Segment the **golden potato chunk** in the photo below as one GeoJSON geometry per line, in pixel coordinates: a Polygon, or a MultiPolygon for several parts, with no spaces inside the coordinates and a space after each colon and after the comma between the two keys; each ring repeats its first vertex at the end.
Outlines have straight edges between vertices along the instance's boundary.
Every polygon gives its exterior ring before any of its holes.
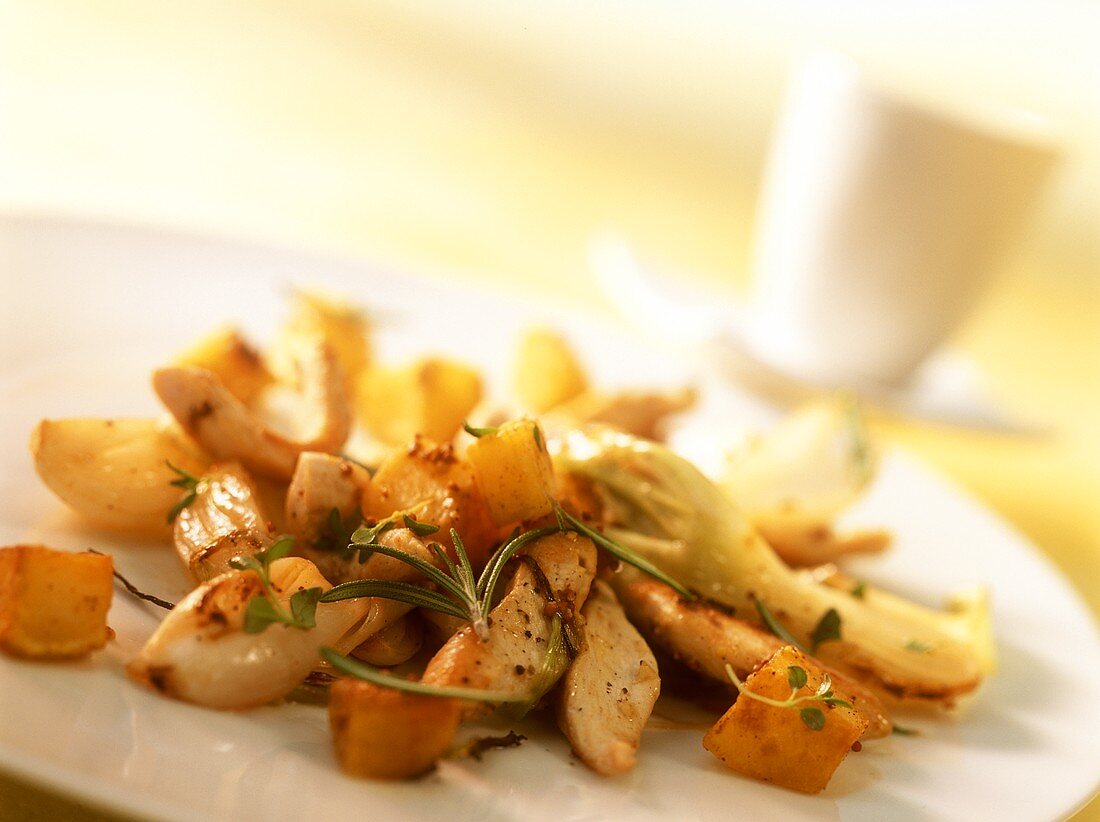
{"type": "Polygon", "coordinates": [[[110,556],[87,553],[77,554],[54,550],[40,545],[18,545],[0,549],[0,649],[14,655],[33,658],[67,658],[78,657],[103,647],[112,634],[106,621],[113,593],[113,564],[110,556]]]}
{"type": "Polygon", "coordinates": [[[174,365],[200,367],[215,373],[230,393],[247,404],[265,387],[272,382],[273,378],[257,351],[247,344],[238,331],[232,327],[221,327],[202,338],[176,358],[174,365]]]}
{"type": "Polygon", "coordinates": [[[506,531],[493,524],[475,480],[471,463],[455,454],[451,445],[437,445],[418,437],[411,448],[393,454],[382,463],[363,495],[362,505],[364,516],[369,520],[378,521],[398,511],[415,510],[416,520],[439,526],[440,531],[432,537],[444,544],[450,543],[448,535],[451,528],[458,530],[475,568],[484,562],[493,546],[506,535],[506,531]]]}
{"type": "Polygon", "coordinates": [[[179,477],[168,467],[167,461],[194,474],[202,474],[211,460],[174,422],[166,424],[152,419],[63,419],[41,421],[32,434],[30,448],[37,473],[50,490],[77,513],[98,524],[117,529],[164,532],[167,527],[167,515],[180,497],[181,491],[170,483],[179,477]]]}
{"type": "Polygon", "coordinates": [[[573,352],[561,337],[548,329],[536,328],[526,332],[519,342],[514,370],[514,391],[520,403],[535,413],[542,413],[583,393],[587,388],[587,381],[583,369],[573,352]]]}
{"type": "Polygon", "coordinates": [[[535,420],[521,419],[502,425],[496,432],[479,437],[467,450],[467,457],[473,469],[475,478],[493,522],[500,525],[538,518],[552,512],[555,486],[552,464],[541,429],[535,420]]]}
{"type": "Polygon", "coordinates": [[[364,373],[359,383],[356,399],[358,418],[373,436],[391,445],[406,445],[417,433],[438,442],[449,442],[482,397],[482,381],[477,371],[461,363],[440,358],[427,358],[399,368],[375,367],[364,373]]]}
{"type": "MultiPolygon", "coordinates": [[[[806,793],[817,793],[824,789],[838,766],[865,731],[869,720],[851,707],[828,704],[821,700],[801,701],[790,707],[777,707],[743,694],[704,737],[703,746],[731,769],[751,777],[806,793]],[[817,710],[824,719],[819,728],[811,727],[813,716],[803,719],[802,710],[817,710]]],[[[748,690],[763,697],[785,702],[791,695],[792,687],[789,679],[792,667],[800,668],[805,673],[805,683],[797,692],[797,697],[813,696],[826,675],[810,658],[791,646],[783,646],[744,683],[748,690]]],[[[851,704],[851,697],[833,688],[834,696],[851,704]]]]}
{"type": "Polygon", "coordinates": [[[351,776],[390,780],[414,777],[427,771],[448,750],[458,729],[460,716],[459,703],[454,700],[407,693],[344,677],[333,684],[330,692],[329,715],[337,757],[343,770],[351,776]]]}

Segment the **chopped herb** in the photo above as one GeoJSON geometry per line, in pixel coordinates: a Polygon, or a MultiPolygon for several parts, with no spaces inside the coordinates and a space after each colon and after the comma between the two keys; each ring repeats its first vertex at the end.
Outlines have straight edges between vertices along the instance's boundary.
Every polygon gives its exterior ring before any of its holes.
{"type": "Polygon", "coordinates": [[[546,451],[540,428],[536,422],[533,428],[533,436],[536,446],[539,451],[546,451]]]}
{"type": "Polygon", "coordinates": [[[904,649],[920,653],[929,653],[933,650],[933,646],[916,640],[911,640],[905,644],[904,649]]]}
{"type": "Polygon", "coordinates": [[[818,647],[825,642],[841,640],[841,618],[835,608],[829,608],[821,618],[815,627],[811,635],[811,653],[816,654],[818,647]]]}
{"type": "Polygon", "coordinates": [[[831,679],[828,674],[824,675],[815,693],[803,696],[798,695],[799,690],[807,685],[808,679],[806,671],[799,666],[788,666],[788,684],[792,691],[786,700],[774,699],[752,691],[739,679],[731,665],[726,664],[725,668],[728,676],[737,688],[740,695],[774,707],[786,709],[798,709],[802,721],[810,730],[819,731],[825,726],[825,715],[819,708],[807,703],[822,703],[830,706],[851,708],[850,703],[834,695],[831,679]]]}
{"type": "Polygon", "coordinates": [[[253,597],[246,607],[243,629],[247,633],[261,633],[272,624],[279,623],[305,630],[315,627],[315,610],[323,592],[320,587],[299,590],[290,597],[289,611],[279,604],[278,595],[272,587],[269,574],[270,564],[288,555],[293,545],[293,537],[285,536],[275,541],[269,548],[254,555],[234,557],[229,563],[234,569],[254,571],[260,579],[264,592],[253,597]]]}
{"type": "Polygon", "coordinates": [[[470,688],[451,686],[437,686],[417,681],[408,680],[387,674],[381,670],[349,658],[326,646],[321,651],[322,656],[337,670],[349,676],[377,685],[420,695],[495,703],[502,703],[522,701],[527,697],[470,688]]]}
{"type": "Polygon", "coordinates": [[[353,535],[362,524],[362,514],[357,508],[344,517],[335,506],[330,512],[322,526],[314,545],[316,549],[347,553],[353,535]]]}
{"type": "Polygon", "coordinates": [[[792,645],[805,652],[807,651],[804,645],[798,641],[780,621],[770,612],[759,598],[753,598],[758,613],[762,621],[769,631],[788,644],[792,645]]]}
{"type": "Polygon", "coordinates": [[[468,421],[463,421],[463,428],[467,433],[476,438],[495,434],[500,429],[497,427],[475,427],[470,425],[468,421]]]}
{"type": "Polygon", "coordinates": [[[865,598],[866,588],[866,583],[860,579],[850,591],[851,596],[861,600],[865,598]]]}
{"type": "Polygon", "coordinates": [[[891,731],[893,734],[903,736],[917,736],[921,734],[918,730],[909,728],[894,724],[891,731]]]}
{"type": "Polygon", "coordinates": [[[181,489],[185,492],[168,513],[166,520],[168,524],[173,524],[180,512],[191,505],[197,497],[198,487],[202,481],[202,477],[197,477],[189,472],[176,466],[166,459],[165,462],[168,468],[178,476],[175,480],[170,481],[170,485],[181,489]]]}
{"type": "Polygon", "coordinates": [[[439,531],[439,526],[432,524],[419,522],[406,513],[403,517],[404,526],[420,537],[431,535],[439,531]]]}

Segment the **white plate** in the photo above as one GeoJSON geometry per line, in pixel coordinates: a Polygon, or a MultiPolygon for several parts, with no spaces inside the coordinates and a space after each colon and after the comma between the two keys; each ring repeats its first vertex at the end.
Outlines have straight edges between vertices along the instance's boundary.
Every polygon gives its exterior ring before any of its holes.
{"type": "MultiPolygon", "coordinates": [[[[1050,819],[1066,815],[1095,792],[1100,774],[1100,639],[1085,606],[1040,553],[970,498],[907,460],[893,456],[854,518],[894,528],[898,545],[885,559],[864,563],[857,572],[931,602],[964,583],[983,581],[993,590],[1002,667],[958,723],[909,719],[924,735],[875,741],[848,759],[822,796],[808,797],[758,784],[725,771],[701,748],[699,732],[649,729],[635,773],[618,779],[598,779],[577,763],[550,726],[535,724],[521,749],[489,754],[482,763],[448,764],[418,783],[391,785],[347,780],[335,767],[323,709],[295,704],[238,714],[214,712],[161,698],[125,679],[123,664],[155,626],[157,613],[121,593],[109,618],[119,637],[107,650],[80,664],[34,664],[0,658],[0,768],[105,806],[158,818],[329,819],[361,814],[376,820],[420,818],[474,819],[707,818],[862,819],[1050,819]]],[[[36,480],[25,446],[37,418],[83,415],[140,415],[157,410],[146,380],[149,369],[197,334],[223,320],[243,317],[249,329],[263,335],[278,317],[283,288],[292,278],[348,288],[368,303],[394,310],[383,333],[383,357],[436,348],[472,359],[498,375],[505,372],[511,336],[531,316],[552,320],[579,340],[598,380],[620,384],[665,382],[694,376],[673,360],[590,318],[465,288],[379,273],[359,265],[276,249],[109,226],[10,218],[0,221],[0,252],[6,284],[0,338],[5,355],[0,395],[0,544],[35,540],[74,550],[92,546],[115,553],[117,566],[145,588],[174,598],[186,590],[183,577],[170,550],[84,529],[36,480]]]]}

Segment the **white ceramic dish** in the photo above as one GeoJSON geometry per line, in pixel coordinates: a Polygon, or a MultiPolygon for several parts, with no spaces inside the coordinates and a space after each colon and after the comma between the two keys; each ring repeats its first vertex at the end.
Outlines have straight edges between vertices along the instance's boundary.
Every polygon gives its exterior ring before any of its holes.
{"type": "MultiPolygon", "coordinates": [[[[358,814],[374,819],[713,819],[729,817],[803,819],[1051,819],[1065,816],[1091,796],[1100,776],[1100,703],[1090,692],[1100,677],[1100,645],[1095,624],[1074,592],[1037,550],[961,492],[902,457],[892,457],[854,518],[889,525],[899,537],[889,556],[859,566],[858,574],[931,602],[964,583],[982,581],[993,590],[1002,667],[959,722],[907,719],[925,733],[871,743],[845,763],[824,795],[808,797],[758,784],[726,772],[701,748],[699,732],[649,729],[636,772],[620,779],[600,780],[570,758],[567,746],[548,725],[533,724],[521,749],[490,754],[480,763],[449,763],[421,782],[393,785],[347,780],[333,760],[323,709],[290,704],[240,714],[215,712],[164,699],[127,681],[122,667],[156,625],[157,612],[119,593],[109,618],[119,637],[107,650],[80,664],[34,664],[0,658],[0,769],[122,812],[167,819],[336,819],[358,814]]],[[[665,382],[694,377],[673,361],[594,320],[455,286],[380,273],[361,266],[306,254],[159,232],[48,220],[0,218],[0,250],[6,294],[0,331],[4,359],[0,386],[0,544],[35,540],[74,550],[92,546],[115,553],[116,565],[146,589],[177,598],[186,586],[170,550],[85,529],[36,480],[25,445],[30,429],[40,416],[144,415],[157,409],[147,382],[148,370],[204,329],[235,317],[261,336],[278,318],[283,286],[292,280],[329,283],[393,311],[382,333],[382,356],[447,348],[498,375],[504,371],[513,332],[532,316],[555,321],[579,341],[599,380],[620,384],[665,382]]]]}

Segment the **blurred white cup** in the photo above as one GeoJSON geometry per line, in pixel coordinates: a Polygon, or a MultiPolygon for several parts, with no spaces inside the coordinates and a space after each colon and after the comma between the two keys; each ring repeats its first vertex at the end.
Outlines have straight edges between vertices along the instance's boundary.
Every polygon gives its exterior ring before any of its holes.
{"type": "Polygon", "coordinates": [[[1004,251],[1013,243],[1055,164],[1058,152],[1023,123],[978,126],[921,108],[867,85],[851,61],[828,54],[807,60],[792,80],[771,153],[759,213],[744,338],[757,358],[796,377],[823,384],[902,384],[959,323],[977,299],[1004,251]]]}

